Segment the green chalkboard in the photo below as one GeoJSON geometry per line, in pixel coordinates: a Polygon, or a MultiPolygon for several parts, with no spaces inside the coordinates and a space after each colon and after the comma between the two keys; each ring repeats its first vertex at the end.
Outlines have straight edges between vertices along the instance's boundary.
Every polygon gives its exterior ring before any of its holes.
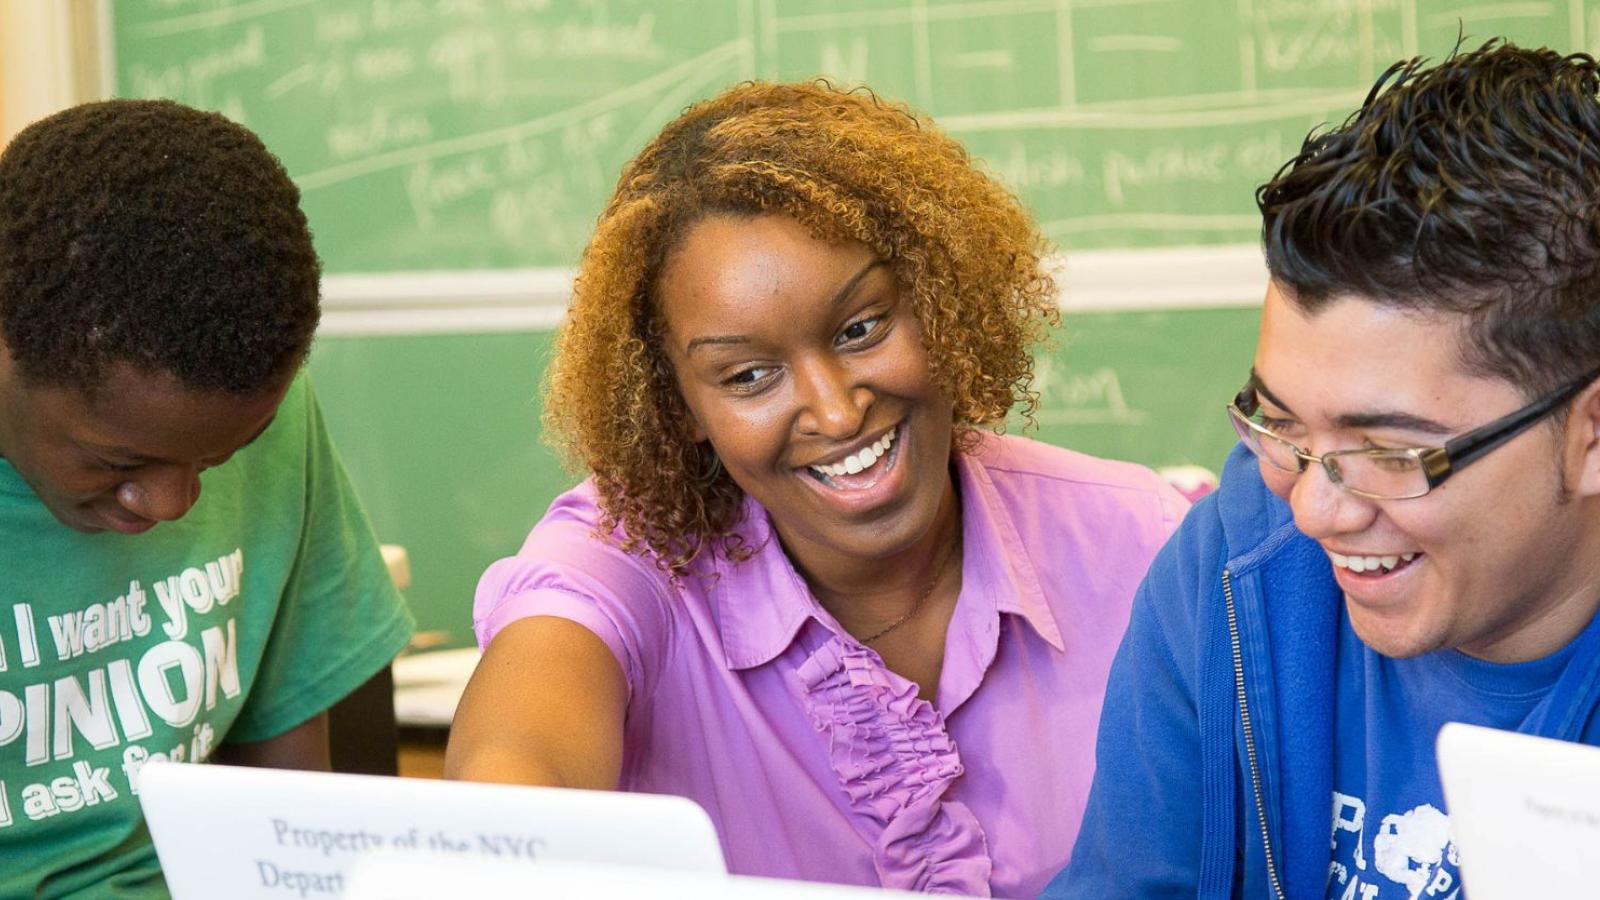
{"type": "Polygon", "coordinates": [[[1342,117],[1364,95],[1376,71],[1402,55],[1444,55],[1463,31],[1471,42],[1494,35],[1579,50],[1600,27],[1598,0],[1444,2],[1437,0],[681,0],[117,0],[111,22],[116,90],[124,96],[165,96],[220,110],[260,131],[302,186],[307,210],[331,273],[571,266],[623,162],[684,106],[740,79],[829,77],[864,82],[933,114],[1018,191],[1062,248],[1147,247],[1252,241],[1257,229],[1250,192],[1316,124],[1342,117]]]}

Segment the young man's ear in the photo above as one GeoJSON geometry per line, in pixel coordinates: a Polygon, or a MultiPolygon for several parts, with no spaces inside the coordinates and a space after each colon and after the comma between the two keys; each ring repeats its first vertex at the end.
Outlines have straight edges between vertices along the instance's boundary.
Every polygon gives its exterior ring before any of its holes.
{"type": "Polygon", "coordinates": [[[1600,495],[1600,379],[1581,392],[1574,402],[1568,420],[1568,460],[1577,462],[1575,474],[1569,483],[1576,494],[1583,497],[1600,495]]]}

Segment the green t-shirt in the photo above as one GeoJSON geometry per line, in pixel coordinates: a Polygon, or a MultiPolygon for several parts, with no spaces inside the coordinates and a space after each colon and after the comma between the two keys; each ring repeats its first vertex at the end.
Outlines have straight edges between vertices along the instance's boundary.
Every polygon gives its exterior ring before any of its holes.
{"type": "Polygon", "coordinates": [[[140,535],[77,533],[58,523],[9,464],[0,458],[0,897],[167,897],[135,793],[139,766],[148,759],[205,760],[222,741],[256,741],[279,735],[331,706],[390,661],[411,635],[413,622],[387,573],[374,537],[330,443],[308,379],[297,378],[269,429],[225,464],[202,473],[202,496],[186,516],[140,535]]]}

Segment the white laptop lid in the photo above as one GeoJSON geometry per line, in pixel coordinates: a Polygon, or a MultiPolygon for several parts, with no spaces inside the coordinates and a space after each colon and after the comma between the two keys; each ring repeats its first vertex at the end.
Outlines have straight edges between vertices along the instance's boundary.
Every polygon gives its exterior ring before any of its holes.
{"type": "Polygon", "coordinates": [[[362,855],[376,851],[413,855],[439,854],[496,859],[557,859],[725,874],[725,863],[711,819],[695,802],[679,797],[306,772],[181,763],[150,763],[139,772],[139,795],[159,859],[175,900],[298,896],[323,898],[343,896],[348,869],[362,855]]]}
{"type": "Polygon", "coordinates": [[[677,900],[884,900],[924,896],[872,888],[699,872],[648,870],[635,867],[559,861],[531,864],[492,860],[453,858],[386,857],[374,855],[362,858],[353,869],[346,900],[434,900],[451,897],[469,897],[473,900],[564,900],[568,898],[587,900],[677,900]]]}
{"type": "Polygon", "coordinates": [[[1462,881],[1471,900],[1521,900],[1525,898],[1592,896],[1595,890],[1594,861],[1600,846],[1600,748],[1451,722],[1443,727],[1437,741],[1437,755],[1452,832],[1460,854],[1462,881]]]}

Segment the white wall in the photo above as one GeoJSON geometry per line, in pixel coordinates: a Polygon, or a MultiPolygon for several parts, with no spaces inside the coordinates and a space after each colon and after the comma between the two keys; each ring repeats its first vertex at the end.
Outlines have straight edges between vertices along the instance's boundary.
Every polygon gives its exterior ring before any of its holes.
{"type": "Polygon", "coordinates": [[[0,147],[25,125],[70,105],[103,97],[100,51],[101,3],[97,0],[0,0],[0,147]]]}

